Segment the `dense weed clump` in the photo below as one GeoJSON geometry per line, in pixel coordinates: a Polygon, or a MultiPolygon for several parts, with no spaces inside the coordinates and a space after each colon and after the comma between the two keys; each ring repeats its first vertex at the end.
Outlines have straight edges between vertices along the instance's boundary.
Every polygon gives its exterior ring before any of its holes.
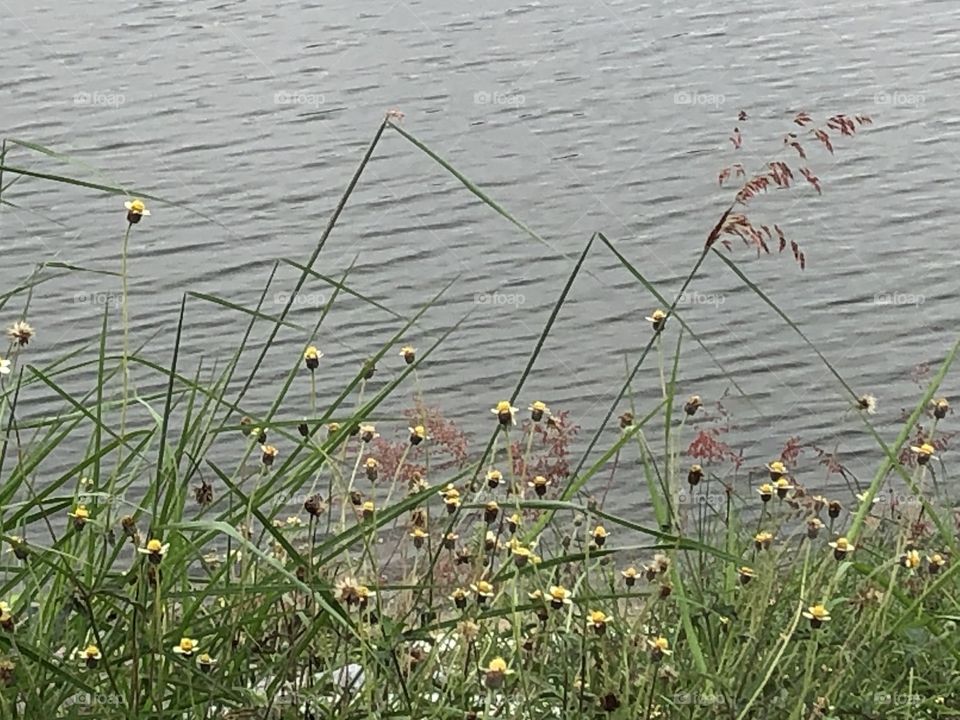
{"type": "MultiPolygon", "coordinates": [[[[744,182],[712,231],[678,298],[709,255],[727,265],[788,327],[837,380],[837,422],[855,420],[875,443],[875,476],[861,483],[836,453],[789,437],[779,456],[753,468],[732,439],[722,391],[683,397],[677,392],[682,340],[703,343],[668,299],[600,232],[585,244],[522,376],[473,411],[486,432],[472,437],[430,403],[419,373],[445,339],[415,348],[416,323],[443,291],[380,343],[335,401],[320,405],[316,390],[325,357],[315,338],[340,291],[362,298],[342,277],[297,354],[282,368],[264,367],[265,352],[288,325],[286,317],[385,130],[393,129],[451,172],[474,194],[536,240],[545,242],[399,125],[398,113],[384,120],[279,317],[209,296],[201,298],[249,317],[248,331],[227,363],[208,379],[181,372],[182,307],[175,351],[167,362],[131,347],[127,306],[127,244],[149,230],[151,196],[127,200],[121,247],[122,338],[117,343],[103,327],[96,358],[53,358],[44,342],[45,319],[32,317],[29,303],[48,266],[0,298],[0,311],[11,316],[7,349],[0,360],[0,534],[7,549],[0,564],[0,716],[130,718],[889,718],[950,717],[960,714],[957,518],[944,497],[954,413],[940,390],[958,347],[922,378],[920,396],[893,439],[883,438],[870,424],[879,401],[850,387],[796,325],[721,249],[735,235],[762,254],[788,248],[801,269],[809,258],[779,225],[754,224],[746,211],[768,188],[791,188],[795,172],[820,193],[804,144],[811,138],[832,154],[835,135],[850,136],[870,118],[834,115],[820,128],[803,112],[782,144],[796,158],[775,160],[757,174],[736,163],[720,173],[721,184],[738,177],[744,182]],[[596,240],[610,250],[653,298],[636,320],[646,344],[599,427],[587,438],[577,420],[578,410],[528,395],[523,386],[596,240]],[[649,522],[607,506],[609,488],[630,484],[649,499],[649,522]],[[279,379],[273,407],[255,412],[245,402],[246,389],[266,372],[279,379]],[[631,381],[647,361],[659,363],[659,396],[634,396],[631,381]],[[37,418],[28,413],[30,398],[52,391],[63,401],[60,413],[37,418]],[[849,489],[825,494],[801,460],[803,453],[849,489]],[[377,409],[391,395],[410,398],[402,418],[385,416],[377,409]],[[53,451],[74,442],[81,448],[68,468],[53,469],[53,451]],[[140,394],[144,372],[163,378],[165,392],[140,394]],[[243,352],[260,354],[247,379],[238,374],[243,352]],[[82,394],[64,388],[79,377],[87,384],[82,394]],[[293,398],[310,397],[305,418],[293,398]],[[262,348],[251,340],[271,328],[262,348]],[[382,369],[390,380],[369,382],[382,369]]],[[[73,178],[36,173],[8,162],[10,148],[45,151],[27,143],[5,142],[0,157],[3,174],[76,184],[73,178]]],[[[745,115],[730,140],[741,149],[745,115]]]]}

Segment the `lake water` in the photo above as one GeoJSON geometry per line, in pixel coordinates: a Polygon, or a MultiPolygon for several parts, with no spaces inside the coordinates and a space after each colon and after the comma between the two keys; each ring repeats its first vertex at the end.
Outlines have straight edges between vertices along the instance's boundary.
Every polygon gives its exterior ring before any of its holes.
{"type": "MultiPolygon", "coordinates": [[[[421,373],[428,400],[477,434],[492,422],[488,409],[511,388],[590,233],[600,229],[666,296],[673,297],[733,191],[716,185],[720,167],[739,160],[753,171],[776,154],[796,112],[869,114],[875,123],[854,139],[838,139],[835,158],[809,142],[810,165],[825,185],[820,197],[807,185],[756,201],[755,220],[779,223],[807,254],[804,273],[787,254],[761,257],[737,244],[731,257],[792,316],[857,390],[879,396],[877,425],[890,438],[919,391],[910,370],[943,357],[958,328],[956,222],[960,103],[954,90],[960,73],[960,5],[949,2],[754,2],[746,12],[729,3],[545,2],[146,2],[131,4],[5,0],[0,6],[0,132],[49,146],[97,167],[100,174],[13,147],[9,164],[138,188],[186,204],[217,218],[227,229],[177,207],[152,203],[152,215],[135,229],[131,245],[132,336],[160,363],[168,360],[181,296],[189,288],[253,307],[276,259],[306,260],[385,111],[403,110],[404,125],[549,241],[549,249],[501,219],[396,132],[387,132],[316,267],[337,277],[356,259],[348,284],[406,316],[447,283],[460,277],[409,339],[421,349],[473,309],[421,373]],[[737,153],[727,138],[738,124],[745,142],[737,153]]],[[[734,442],[755,469],[794,436],[830,449],[840,442],[853,473],[868,479],[879,460],[825,369],[791,331],[714,258],[691,284],[692,300],[677,308],[751,399],[728,397],[734,442]]],[[[521,398],[566,408],[591,436],[650,331],[643,317],[657,305],[603,246],[594,247],[521,398]]],[[[9,288],[43,260],[117,271],[124,223],[123,199],[25,177],[3,195],[23,209],[0,209],[0,288],[9,288]]],[[[85,345],[93,356],[103,303],[117,297],[117,278],[81,273],[37,287],[30,316],[39,336],[29,347],[33,363],[85,345]]],[[[321,332],[321,398],[331,398],[398,326],[394,317],[345,297],[336,303],[321,332]]],[[[226,360],[243,330],[245,316],[190,299],[182,360],[185,369],[226,360]]],[[[682,392],[701,394],[710,407],[732,384],[689,340],[680,373],[682,392]]],[[[284,330],[245,405],[261,412],[306,337],[284,330]]],[[[291,319],[311,326],[330,288],[310,282],[291,319]]],[[[615,489],[625,512],[643,504],[639,475],[628,466],[615,489]]],[[[652,356],[634,385],[640,407],[657,397],[658,375],[652,356]]],[[[264,312],[279,313],[297,273],[283,265],[264,312]]],[[[825,473],[807,451],[799,475],[809,487],[822,488],[825,473]]],[[[402,368],[393,351],[376,377],[382,383],[402,368]]],[[[306,389],[294,393],[287,417],[305,412],[306,389]]],[[[57,406],[39,391],[30,407],[37,415],[57,406]]],[[[6,306],[2,324],[15,320],[21,307],[6,306]]],[[[160,386],[140,370],[140,387],[160,386]]],[[[399,397],[384,408],[394,413],[405,404],[399,397]]]]}

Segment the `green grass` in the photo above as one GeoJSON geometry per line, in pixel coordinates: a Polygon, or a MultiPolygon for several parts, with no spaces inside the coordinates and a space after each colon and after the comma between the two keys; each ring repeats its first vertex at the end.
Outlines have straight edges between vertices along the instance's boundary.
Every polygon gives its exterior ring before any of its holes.
{"type": "MultiPolygon", "coordinates": [[[[717,243],[736,204],[726,208],[679,289],[661,289],[601,232],[584,242],[521,375],[501,389],[503,400],[517,407],[516,424],[501,425],[485,406],[473,409],[489,431],[470,446],[426,401],[420,366],[436,361],[455,325],[407,364],[398,353],[451,285],[432,290],[411,318],[373,301],[351,282],[351,265],[337,278],[316,271],[318,258],[386,132],[407,140],[527,237],[550,244],[412,134],[384,120],[307,260],[280,258],[254,308],[193,290],[183,294],[172,355],[164,360],[108,331],[107,314],[92,345],[51,358],[41,340],[6,351],[13,372],[0,377],[0,530],[6,549],[0,567],[0,717],[193,718],[731,718],[911,718],[960,716],[957,548],[953,510],[941,497],[944,457],[920,465],[910,450],[920,422],[937,448],[953,417],[929,417],[960,344],[950,347],[895,438],[884,438],[857,407],[858,395],[802,331],[717,243]],[[702,480],[691,484],[689,448],[700,430],[676,389],[685,349],[706,353],[738,393],[741,387],[677,310],[678,300],[706,261],[725,265],[835,379],[837,418],[854,416],[874,443],[876,472],[865,493],[819,498],[787,460],[791,489],[764,502],[744,469],[704,461],[702,480]],[[533,421],[526,384],[577,280],[597,252],[611,252],[637,284],[637,332],[648,341],[629,363],[601,426],[582,444],[564,407],[533,421]],[[329,404],[318,404],[314,379],[299,352],[282,367],[266,367],[267,353],[281,331],[313,346],[333,306],[345,295],[391,317],[395,330],[378,341],[369,361],[396,371],[373,392],[363,367],[329,404]],[[180,351],[189,301],[248,322],[232,353],[211,372],[180,351]],[[331,292],[312,329],[288,319],[298,290],[321,281],[331,292]],[[613,482],[632,485],[649,500],[651,518],[626,517],[601,502],[613,482]],[[300,274],[279,314],[263,311],[281,263],[300,274]],[[361,426],[374,423],[386,437],[423,424],[429,437],[419,445],[363,441],[361,426]],[[269,407],[257,414],[248,406],[247,392],[267,373],[278,390],[269,407]],[[643,365],[660,369],[660,397],[637,396],[632,383],[643,365]],[[408,418],[387,417],[380,409],[386,399],[403,397],[411,408],[408,418]],[[57,398],[59,410],[38,418],[26,403],[37,396],[57,398]],[[804,613],[822,603],[831,618],[816,629],[804,613]],[[659,305],[669,317],[659,332],[642,318],[659,305]],[[846,536],[856,549],[839,560],[829,542],[846,536]],[[551,476],[542,496],[530,484],[538,467],[551,476]],[[556,458],[581,444],[585,450],[557,471],[556,458]],[[314,413],[306,419],[294,410],[308,394],[314,413]],[[634,415],[615,432],[611,420],[627,410],[634,415]],[[884,500],[891,487],[902,496],[895,510],[884,500]],[[178,653],[184,638],[197,641],[193,654],[178,653]],[[504,477],[494,488],[486,475],[495,467],[504,477]],[[760,531],[773,535],[768,548],[754,541],[760,531]],[[158,539],[163,555],[142,552],[158,539]],[[280,451],[268,464],[264,445],[280,451]],[[57,450],[71,448],[67,468],[57,450]]],[[[118,182],[27,170],[30,152],[96,172],[62,153],[10,139],[0,148],[0,204],[19,209],[10,196],[21,182],[67,183],[96,193],[133,194],[118,182]]],[[[118,271],[48,263],[0,295],[0,311],[45,326],[29,307],[47,283],[78,273],[108,273],[126,288],[126,241],[150,230],[148,217],[117,232],[118,271]]],[[[136,190],[157,215],[169,204],[162,198],[136,190]]]]}

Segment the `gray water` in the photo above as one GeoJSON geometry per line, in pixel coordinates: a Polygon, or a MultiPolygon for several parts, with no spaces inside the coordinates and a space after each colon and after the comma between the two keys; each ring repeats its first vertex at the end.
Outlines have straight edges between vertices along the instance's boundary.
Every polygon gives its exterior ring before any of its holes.
{"type": "MultiPolygon", "coordinates": [[[[151,203],[153,214],[134,229],[130,250],[133,335],[159,363],[169,359],[181,295],[189,288],[253,307],[276,258],[306,259],[386,110],[403,110],[404,125],[548,240],[550,248],[535,242],[476,200],[453,178],[395,132],[387,132],[316,267],[337,277],[357,258],[347,283],[404,316],[410,314],[446,283],[459,278],[408,339],[421,349],[472,310],[420,374],[429,400],[478,435],[492,421],[488,409],[510,391],[582,247],[598,229],[672,299],[734,191],[717,185],[719,168],[739,160],[753,171],[777,152],[796,112],[869,114],[875,123],[853,139],[837,138],[834,158],[809,141],[810,165],[824,184],[822,197],[806,185],[756,201],[754,220],[779,223],[807,254],[803,273],[788,255],[762,256],[736,243],[731,257],[792,316],[857,390],[879,396],[878,428],[891,438],[901,411],[919,395],[911,369],[943,358],[958,325],[956,231],[960,4],[911,0],[734,4],[693,0],[685,3],[575,2],[146,2],[136,4],[0,1],[0,131],[68,153],[100,169],[100,174],[14,147],[9,164],[138,188],[213,215],[226,229],[179,207],[151,203]],[[745,136],[738,153],[727,138],[736,124],[745,136]]],[[[716,259],[709,259],[691,287],[695,299],[677,308],[751,400],[740,398],[723,371],[687,339],[680,391],[725,400],[749,469],[776,455],[790,435],[830,448],[839,442],[854,473],[868,477],[879,460],[828,373],[803,343],[716,259]]],[[[595,244],[522,395],[566,410],[592,435],[650,332],[642,317],[657,305],[604,247],[595,244]]],[[[117,271],[125,217],[120,198],[25,177],[3,195],[23,209],[0,209],[0,288],[9,289],[43,260],[117,271]]],[[[30,318],[39,334],[28,350],[34,363],[83,346],[92,358],[103,307],[119,291],[116,277],[79,273],[36,288],[30,318]]],[[[395,318],[345,296],[337,301],[321,331],[321,398],[332,398],[398,326],[395,318]]],[[[185,370],[227,359],[247,322],[243,315],[190,299],[181,360],[185,370]]],[[[244,405],[260,413],[307,337],[284,329],[244,405]]],[[[291,319],[310,326],[331,289],[312,281],[291,319]]],[[[649,359],[633,385],[641,408],[659,393],[655,358],[649,359]]],[[[263,310],[279,313],[297,272],[282,266],[263,310]]],[[[623,509],[642,504],[635,470],[616,480],[623,509]]],[[[801,482],[822,488],[825,473],[809,451],[802,456],[801,482]]],[[[26,406],[36,415],[56,407],[49,392],[36,390],[26,406]]],[[[307,411],[305,380],[286,409],[290,418],[307,411]]],[[[392,351],[377,376],[377,384],[394,376],[402,364],[392,351]]],[[[16,319],[22,306],[11,303],[1,312],[4,326],[16,319]]],[[[141,388],[160,386],[142,370],[135,376],[141,388]]],[[[407,402],[399,397],[384,408],[394,413],[407,402]]]]}

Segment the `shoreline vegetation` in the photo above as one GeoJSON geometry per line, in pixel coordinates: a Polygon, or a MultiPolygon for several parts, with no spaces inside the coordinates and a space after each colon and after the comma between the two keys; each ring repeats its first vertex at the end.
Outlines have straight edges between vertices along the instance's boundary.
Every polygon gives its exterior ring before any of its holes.
{"type": "MultiPolygon", "coordinates": [[[[341,293],[372,303],[350,284],[350,269],[331,279],[312,269],[386,131],[396,134],[429,157],[517,230],[555,254],[560,252],[402,126],[402,113],[391,111],[380,125],[309,258],[291,264],[301,272],[279,315],[255,308],[192,291],[183,295],[172,357],[149,357],[129,335],[127,250],[170,203],[149,193],[29,169],[13,159],[14,151],[79,162],[36,144],[7,138],[0,148],[0,205],[8,205],[19,181],[65,184],[118,196],[119,286],[122,332],[115,338],[104,315],[96,356],[52,358],[43,343],[45,320],[29,311],[46,273],[105,272],[53,262],[0,296],[0,316],[9,318],[8,347],[0,359],[0,537],[0,718],[593,718],[866,719],[960,717],[957,511],[943,500],[954,414],[942,388],[959,346],[946,348],[894,438],[881,437],[870,422],[878,400],[851,385],[731,257],[736,237],[760,255],[793,257],[798,277],[810,264],[805,250],[779,225],[754,223],[751,209],[770,189],[823,188],[806,157],[856,135],[871,119],[837,114],[818,124],[806,112],[795,115],[775,157],[756,172],[736,162],[720,171],[718,184],[735,188],[681,287],[662,292],[600,231],[584,243],[522,373],[511,386],[477,389],[493,406],[475,408],[490,431],[477,441],[429,404],[419,372],[466,317],[428,346],[417,347],[417,323],[451,286],[431,290],[415,316],[402,318],[331,404],[317,403],[317,382],[325,364],[320,330],[341,293]],[[796,338],[797,352],[828,370],[836,390],[834,423],[856,421],[875,446],[873,477],[857,478],[833,453],[820,453],[819,463],[844,480],[850,492],[825,497],[799,467],[800,444],[794,437],[762,468],[744,467],[742,455],[702,419],[722,399],[677,394],[684,349],[713,355],[676,307],[705,261],[724,264],[796,338]],[[587,435],[576,423],[576,408],[558,408],[524,390],[544,345],[592,251],[611,252],[637,283],[637,332],[646,344],[628,367],[602,424],[587,435]],[[188,299],[246,316],[249,325],[225,365],[208,378],[185,375],[180,350],[188,299]],[[333,288],[309,332],[286,320],[298,293],[317,280],[333,288]],[[615,483],[634,483],[649,501],[651,521],[638,522],[605,505],[607,490],[615,483]],[[267,371],[281,378],[273,404],[254,413],[245,399],[257,376],[267,371]],[[266,352],[279,336],[296,332],[303,345],[285,368],[265,368],[266,352]],[[52,393],[63,401],[58,414],[27,421],[30,398],[52,393]],[[637,396],[632,383],[642,366],[658,368],[660,396],[637,396]],[[65,472],[47,470],[55,451],[69,442],[84,448],[65,472]],[[403,418],[379,414],[385,398],[409,398],[403,418]],[[148,376],[165,384],[161,394],[139,395],[148,376]],[[369,383],[386,366],[390,381],[369,383]],[[82,394],[63,389],[82,380],[82,394]]],[[[742,111],[729,142],[739,152],[748,115],[742,111]]],[[[734,392],[737,380],[717,363],[734,392]]]]}

